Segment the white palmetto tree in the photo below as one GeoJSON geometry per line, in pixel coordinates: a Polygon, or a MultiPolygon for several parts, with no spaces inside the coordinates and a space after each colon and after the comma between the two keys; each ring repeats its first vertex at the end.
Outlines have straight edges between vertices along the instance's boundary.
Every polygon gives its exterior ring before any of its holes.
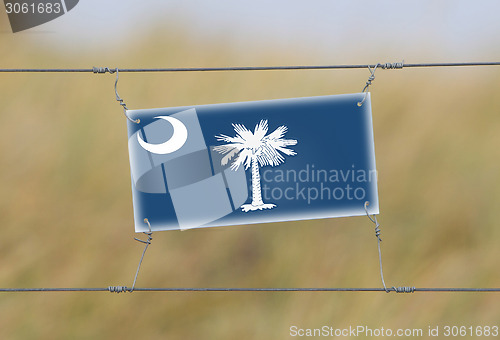
{"type": "Polygon", "coordinates": [[[232,124],[237,136],[231,137],[223,134],[216,136],[216,140],[226,142],[227,144],[214,147],[214,150],[224,155],[221,161],[223,166],[236,156],[231,165],[231,170],[236,170],[243,165],[247,169],[251,166],[252,184],[252,203],[240,206],[244,212],[274,208],[276,204],[265,204],[262,199],[259,166],[277,166],[285,161],[283,154],[289,156],[293,156],[297,153],[286,147],[297,144],[297,140],[283,138],[287,130],[287,126],[281,126],[271,133],[267,135],[268,129],[268,124],[267,120],[261,120],[256,126],[253,133],[243,125],[239,124],[232,124]]]}

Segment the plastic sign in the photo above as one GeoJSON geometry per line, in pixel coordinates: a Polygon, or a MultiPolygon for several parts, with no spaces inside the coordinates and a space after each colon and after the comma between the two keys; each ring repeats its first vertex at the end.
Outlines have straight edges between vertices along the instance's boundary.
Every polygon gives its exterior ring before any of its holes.
{"type": "Polygon", "coordinates": [[[131,119],[140,119],[140,123],[128,122],[128,142],[131,171],[133,201],[136,232],[148,231],[143,219],[148,218],[154,231],[248,224],[361,215],[365,215],[364,204],[368,200],[370,214],[378,214],[377,179],[370,100],[369,94],[363,105],[357,105],[366,94],[343,95],[262,101],[126,111],[131,119]]]}

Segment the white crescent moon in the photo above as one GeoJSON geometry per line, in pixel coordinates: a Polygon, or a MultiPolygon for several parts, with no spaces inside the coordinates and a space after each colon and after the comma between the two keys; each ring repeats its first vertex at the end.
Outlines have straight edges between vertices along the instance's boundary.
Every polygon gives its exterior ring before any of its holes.
{"type": "Polygon", "coordinates": [[[160,144],[150,144],[146,142],[140,137],[139,132],[137,135],[138,141],[142,148],[152,153],[159,154],[167,154],[172,153],[180,149],[185,143],[187,139],[188,135],[187,129],[185,125],[179,120],[175,118],[167,116],[157,116],[156,118],[162,119],[168,121],[172,125],[173,129],[173,133],[171,138],[165,142],[160,144]]]}

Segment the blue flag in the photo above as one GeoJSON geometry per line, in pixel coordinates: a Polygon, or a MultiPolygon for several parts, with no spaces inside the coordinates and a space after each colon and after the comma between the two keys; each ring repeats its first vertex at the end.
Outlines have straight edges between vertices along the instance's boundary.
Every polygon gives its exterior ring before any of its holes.
{"type": "Polygon", "coordinates": [[[369,201],[368,211],[372,214],[379,214],[370,96],[359,106],[365,94],[356,94],[182,107],[126,111],[131,119],[140,119],[140,124],[128,122],[128,140],[136,232],[148,231],[143,219],[148,218],[154,231],[337,217],[363,215],[365,202],[369,201]]]}

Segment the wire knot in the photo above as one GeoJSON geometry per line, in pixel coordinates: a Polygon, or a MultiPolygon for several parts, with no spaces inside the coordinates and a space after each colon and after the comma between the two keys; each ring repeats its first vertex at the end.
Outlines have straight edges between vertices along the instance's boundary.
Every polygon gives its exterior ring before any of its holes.
{"type": "Polygon", "coordinates": [[[404,59],[402,62],[388,63],[380,64],[379,67],[381,67],[383,69],[402,69],[404,66],[404,59]]]}
{"type": "Polygon", "coordinates": [[[148,236],[146,237],[148,237],[146,241],[137,238],[133,238],[137,241],[148,245],[151,244],[152,238],[153,240],[152,235],[153,233],[151,229],[151,225],[148,219],[146,218],[144,219],[144,223],[147,223],[149,231],[145,232],[142,233],[148,236]]]}
{"type": "Polygon", "coordinates": [[[368,79],[365,84],[364,89],[363,87],[362,93],[366,93],[365,94],[363,98],[360,102],[357,103],[358,106],[361,107],[365,101],[367,97],[367,92],[365,92],[371,85],[373,80],[375,79],[375,72],[377,68],[378,67],[382,65],[380,64],[376,64],[373,69],[368,64],[368,68],[370,72],[370,75],[368,79]]]}
{"type": "MultiPolygon", "coordinates": [[[[414,286],[412,287],[392,287],[392,292],[393,291],[397,293],[414,293],[416,288],[414,286]]],[[[388,294],[391,290],[386,290],[386,291],[388,294]]]]}
{"type": "Polygon", "coordinates": [[[363,92],[371,85],[373,80],[375,79],[375,75],[373,74],[371,74],[368,79],[366,83],[365,84],[365,90],[364,88],[363,92]]]}
{"type": "Polygon", "coordinates": [[[129,287],[123,286],[109,286],[108,289],[109,292],[114,293],[119,293],[117,294],[124,292],[133,292],[127,288],[129,287]]]}
{"type": "Polygon", "coordinates": [[[112,74],[118,71],[116,70],[118,69],[111,69],[107,67],[93,67],[92,71],[93,71],[94,74],[98,74],[96,73],[103,74],[108,73],[112,74]]]}
{"type": "Polygon", "coordinates": [[[380,236],[381,232],[380,225],[375,215],[371,216],[370,215],[367,208],[369,204],[369,203],[367,200],[364,205],[364,207],[366,214],[371,221],[371,222],[375,224],[375,235],[380,243],[382,240],[380,236]]]}

